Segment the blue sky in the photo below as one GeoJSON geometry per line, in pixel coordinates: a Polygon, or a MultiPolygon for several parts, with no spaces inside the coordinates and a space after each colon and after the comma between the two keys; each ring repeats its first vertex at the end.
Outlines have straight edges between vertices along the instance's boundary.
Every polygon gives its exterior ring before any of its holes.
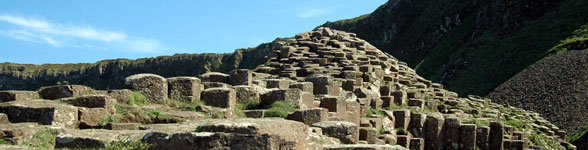
{"type": "Polygon", "coordinates": [[[269,42],[278,37],[290,37],[297,33],[308,31],[319,25],[329,21],[351,18],[372,12],[387,0],[371,0],[367,1],[349,0],[243,0],[230,1],[226,0],[157,1],[148,0],[140,1],[36,1],[21,0],[0,2],[0,62],[28,63],[32,64],[55,63],[92,63],[104,59],[127,58],[132,59],[165,55],[172,55],[176,53],[229,53],[238,48],[254,47],[263,42],[269,42]]]}

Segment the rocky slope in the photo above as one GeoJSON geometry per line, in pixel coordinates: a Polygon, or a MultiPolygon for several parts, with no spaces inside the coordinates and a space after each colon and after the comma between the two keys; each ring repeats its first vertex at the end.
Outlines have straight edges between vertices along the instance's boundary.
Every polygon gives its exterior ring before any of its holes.
{"type": "Polygon", "coordinates": [[[571,133],[575,132],[585,126],[588,121],[588,92],[588,50],[577,50],[560,53],[544,59],[531,66],[513,77],[501,85],[488,95],[487,97],[492,99],[499,103],[509,104],[511,106],[518,107],[544,114],[545,118],[551,121],[565,130],[571,133]]]}
{"type": "Polygon", "coordinates": [[[440,82],[449,89],[465,95],[469,94],[484,95],[530,65],[543,58],[555,47],[566,49],[568,43],[575,42],[563,40],[573,35],[574,30],[579,29],[588,22],[588,1],[584,0],[475,0],[468,1],[454,0],[390,0],[372,13],[355,18],[333,22],[327,22],[323,26],[355,33],[361,38],[373,44],[384,51],[393,55],[410,66],[415,68],[420,75],[435,82],[440,82]]]}
{"type": "Polygon", "coordinates": [[[245,69],[232,70],[227,74],[216,72],[207,72],[197,77],[176,77],[166,78],[153,74],[138,74],[126,77],[123,83],[127,89],[103,91],[79,85],[63,85],[43,87],[36,91],[0,91],[0,128],[2,139],[0,148],[28,148],[49,149],[53,148],[82,149],[100,148],[109,149],[260,149],[363,150],[367,149],[382,150],[409,149],[413,150],[436,149],[479,149],[483,150],[506,149],[574,149],[573,145],[563,141],[566,132],[542,118],[539,114],[514,107],[499,105],[488,99],[476,96],[459,97],[457,93],[446,90],[441,84],[434,83],[420,76],[405,63],[378,49],[354,34],[327,28],[319,28],[313,31],[297,34],[293,42],[276,45],[268,56],[268,60],[253,71],[245,69]]]}
{"type": "Polygon", "coordinates": [[[162,56],[154,58],[144,58],[135,60],[121,59],[100,61],[92,64],[45,64],[41,65],[21,64],[4,63],[0,64],[0,89],[25,90],[33,90],[43,86],[58,84],[76,84],[89,86],[98,89],[113,89],[122,88],[123,84],[124,78],[131,75],[141,73],[153,73],[161,75],[165,77],[182,76],[192,76],[204,73],[210,71],[227,72],[238,68],[249,69],[253,69],[267,60],[264,56],[267,56],[277,43],[283,43],[289,40],[279,38],[271,43],[265,43],[253,48],[235,50],[235,53],[225,54],[215,54],[211,53],[199,54],[178,54],[171,56],[162,56]]]}

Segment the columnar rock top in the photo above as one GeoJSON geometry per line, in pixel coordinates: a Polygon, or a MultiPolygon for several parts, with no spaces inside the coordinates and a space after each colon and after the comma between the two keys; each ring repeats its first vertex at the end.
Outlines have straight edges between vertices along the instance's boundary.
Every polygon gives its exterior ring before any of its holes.
{"type": "MultiPolygon", "coordinates": [[[[535,113],[512,107],[495,104],[491,100],[475,96],[459,97],[456,93],[445,90],[441,84],[434,83],[421,77],[404,63],[381,51],[353,34],[321,27],[311,31],[298,34],[290,41],[276,47],[268,56],[268,61],[254,70],[233,70],[229,74],[210,72],[195,77],[180,77],[166,78],[152,74],[138,74],[126,78],[127,89],[104,91],[92,90],[90,95],[75,91],[87,91],[90,87],[61,85],[53,87],[51,92],[13,91],[0,91],[0,120],[10,124],[0,126],[0,131],[15,131],[20,122],[38,122],[37,128],[64,128],[57,131],[55,148],[104,147],[115,145],[119,137],[127,134],[127,140],[141,143],[142,148],[163,149],[321,149],[329,150],[344,149],[356,150],[365,149],[420,149],[561,149],[574,146],[562,141],[566,133],[535,113]],[[79,129],[105,130],[100,132],[79,129]],[[44,97],[60,98],[48,100],[44,97]],[[31,100],[41,98],[46,100],[31,100]]],[[[28,139],[3,137],[17,143],[28,139]]]]}

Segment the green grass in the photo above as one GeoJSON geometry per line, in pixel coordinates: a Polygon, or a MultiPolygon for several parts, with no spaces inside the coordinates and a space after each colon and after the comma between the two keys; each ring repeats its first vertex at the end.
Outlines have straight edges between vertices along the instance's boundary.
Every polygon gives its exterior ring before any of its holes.
{"type": "Polygon", "coordinates": [[[127,104],[132,105],[143,105],[148,104],[146,96],[145,96],[141,93],[133,91],[132,91],[129,96],[127,103],[127,104]]]}
{"type": "Polygon", "coordinates": [[[23,142],[23,144],[21,145],[32,147],[39,149],[51,149],[54,147],[55,143],[55,139],[57,132],[57,130],[53,129],[45,129],[43,130],[42,130],[33,135],[32,139],[28,141],[23,142]]]}
{"type": "Polygon", "coordinates": [[[464,124],[474,124],[478,127],[487,126],[485,127],[489,126],[490,123],[487,121],[483,120],[471,119],[472,120],[465,121],[464,124]]]}
{"type": "Polygon", "coordinates": [[[109,123],[114,123],[119,122],[118,118],[117,118],[113,115],[109,115],[108,117],[101,120],[101,125],[105,125],[109,123]]]}
{"type": "Polygon", "coordinates": [[[1,137],[0,140],[0,145],[13,145],[15,144],[11,142],[3,139],[1,137]]]}
{"type": "Polygon", "coordinates": [[[289,103],[285,101],[275,101],[271,106],[264,114],[265,117],[276,117],[285,118],[287,117],[289,113],[296,111],[296,109],[289,103]]]}

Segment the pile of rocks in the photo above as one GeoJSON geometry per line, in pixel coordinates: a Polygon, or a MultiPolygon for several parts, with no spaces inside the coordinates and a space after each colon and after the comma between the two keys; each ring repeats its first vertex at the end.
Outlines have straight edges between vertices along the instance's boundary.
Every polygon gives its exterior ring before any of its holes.
{"type": "MultiPolygon", "coordinates": [[[[181,77],[165,78],[152,74],[139,74],[128,77],[125,83],[128,89],[105,91],[92,90],[87,87],[66,85],[43,88],[38,92],[26,91],[0,91],[0,114],[6,118],[0,130],[5,133],[14,133],[23,122],[36,122],[41,124],[30,128],[57,128],[55,148],[106,147],[121,139],[146,143],[150,149],[323,149],[328,150],[351,149],[359,150],[410,149],[416,150],[433,149],[561,149],[574,146],[563,141],[565,133],[535,113],[496,104],[487,99],[475,96],[460,98],[456,93],[445,90],[441,84],[433,83],[419,76],[404,63],[382,52],[353,34],[324,28],[318,28],[313,31],[297,34],[290,44],[280,46],[269,55],[269,61],[254,70],[234,70],[227,74],[211,72],[195,77],[181,77]],[[162,124],[112,123],[104,126],[101,122],[122,109],[116,106],[127,104],[134,91],[145,95],[150,107],[142,106],[144,110],[163,110],[155,115],[167,114],[182,118],[183,122],[162,124]],[[161,107],[169,107],[170,101],[181,101],[187,103],[203,103],[191,110],[210,114],[219,111],[222,115],[212,119],[200,113],[192,115],[183,109],[157,109],[161,107]],[[288,104],[295,111],[288,111],[284,118],[277,118],[269,112],[274,110],[269,107],[278,102],[288,104]],[[242,107],[247,104],[258,104],[256,108],[242,107]],[[92,95],[86,95],[84,91],[92,91],[92,95]]],[[[4,139],[18,143],[28,139],[18,136],[3,136],[4,139]]]]}

